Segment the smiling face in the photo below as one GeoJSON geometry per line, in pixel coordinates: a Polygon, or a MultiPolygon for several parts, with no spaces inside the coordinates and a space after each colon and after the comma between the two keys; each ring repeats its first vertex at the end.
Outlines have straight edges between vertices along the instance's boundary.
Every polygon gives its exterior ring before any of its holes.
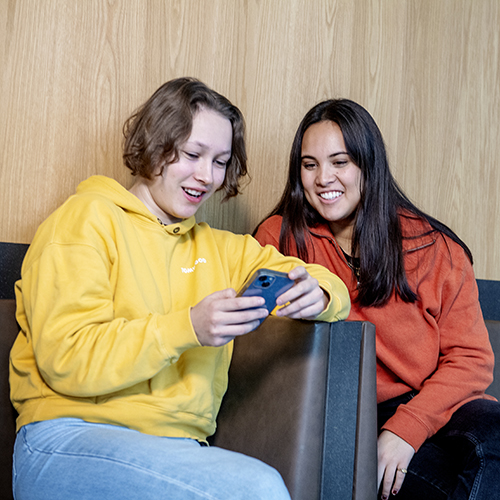
{"type": "Polygon", "coordinates": [[[305,132],[302,140],[301,161],[301,178],[306,198],[309,203],[329,224],[334,235],[349,240],[351,239],[356,211],[361,199],[361,170],[351,159],[347,153],[341,128],[333,121],[321,121],[310,126],[305,132]]]}
{"type": "Polygon", "coordinates": [[[139,176],[130,191],[134,194],[145,204],[147,208],[165,224],[175,223],[194,215],[198,209],[223,183],[226,171],[226,165],[231,157],[232,131],[232,126],[229,120],[217,112],[207,109],[200,109],[193,118],[192,131],[186,142],[180,146],[178,153],[178,160],[173,163],[167,163],[162,170],[161,165],[157,167],[151,180],[139,176]]]}

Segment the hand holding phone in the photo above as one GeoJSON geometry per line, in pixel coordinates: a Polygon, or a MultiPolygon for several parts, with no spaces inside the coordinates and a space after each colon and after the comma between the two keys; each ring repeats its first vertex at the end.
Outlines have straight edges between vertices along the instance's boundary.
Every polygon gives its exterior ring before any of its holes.
{"type": "Polygon", "coordinates": [[[267,269],[261,269],[256,272],[252,276],[241,289],[238,295],[247,299],[237,298],[235,290],[231,288],[214,292],[203,299],[191,308],[190,315],[194,331],[201,345],[219,347],[232,340],[237,336],[244,335],[255,329],[267,316],[263,315],[265,311],[272,312],[276,307],[276,302],[279,297],[286,293],[286,303],[276,311],[276,316],[284,316],[295,319],[314,319],[328,306],[329,296],[319,286],[317,280],[311,277],[303,266],[297,266],[287,274],[267,269]],[[262,297],[265,301],[257,300],[252,297],[262,297]],[[240,303],[253,304],[250,308],[240,303]],[[260,305],[254,305],[257,301],[260,305]]]}
{"type": "Polygon", "coordinates": [[[271,313],[276,307],[276,300],[280,295],[284,293],[294,285],[294,281],[290,279],[286,273],[281,272],[268,269],[260,269],[255,272],[239,291],[237,296],[260,296],[265,299],[265,303],[264,307],[271,313]]]}

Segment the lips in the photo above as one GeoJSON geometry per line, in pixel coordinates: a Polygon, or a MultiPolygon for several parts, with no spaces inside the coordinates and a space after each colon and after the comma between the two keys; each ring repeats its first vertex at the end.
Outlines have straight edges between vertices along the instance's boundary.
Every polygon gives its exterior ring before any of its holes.
{"type": "Polygon", "coordinates": [[[202,191],[201,191],[189,188],[183,188],[184,192],[187,194],[192,197],[199,198],[206,192],[202,191]]]}
{"type": "Polygon", "coordinates": [[[319,196],[323,199],[328,201],[331,200],[335,199],[339,197],[343,194],[341,191],[327,191],[329,192],[325,192],[319,193],[319,196]]]}

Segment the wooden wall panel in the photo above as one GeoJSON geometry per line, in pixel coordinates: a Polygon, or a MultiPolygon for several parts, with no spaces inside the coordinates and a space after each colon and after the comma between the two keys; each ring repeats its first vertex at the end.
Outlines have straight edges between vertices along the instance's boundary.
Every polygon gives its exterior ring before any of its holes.
{"type": "Polygon", "coordinates": [[[247,233],[274,206],[285,184],[289,148],[296,128],[306,110],[322,99],[341,96],[355,99],[371,111],[384,133],[396,179],[419,206],[452,227],[469,244],[476,258],[476,275],[481,278],[500,279],[500,235],[498,230],[500,175],[495,163],[500,154],[500,2],[496,0],[145,0],[0,0],[0,181],[1,241],[29,242],[40,222],[72,193],[80,181],[96,173],[108,175],[128,186],[131,178],[121,163],[121,126],[130,113],[163,82],[174,77],[192,74],[227,96],[243,110],[247,121],[249,164],[252,180],[239,198],[221,206],[216,198],[201,209],[199,217],[217,226],[247,233]]]}

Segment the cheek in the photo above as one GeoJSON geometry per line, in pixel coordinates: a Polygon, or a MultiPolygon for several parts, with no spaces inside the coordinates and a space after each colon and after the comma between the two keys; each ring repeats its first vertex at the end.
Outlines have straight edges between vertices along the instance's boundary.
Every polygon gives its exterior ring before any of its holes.
{"type": "Polygon", "coordinates": [[[361,197],[361,193],[363,186],[363,178],[360,172],[356,180],[356,182],[357,192],[360,199],[361,197]]]}
{"type": "Polygon", "coordinates": [[[306,170],[301,170],[301,179],[303,187],[306,192],[311,189],[312,186],[314,182],[313,175],[312,177],[311,173],[306,170]]]}
{"type": "Polygon", "coordinates": [[[217,188],[220,187],[223,183],[225,179],[226,173],[226,169],[215,168],[213,175],[214,180],[214,184],[217,188]]]}

